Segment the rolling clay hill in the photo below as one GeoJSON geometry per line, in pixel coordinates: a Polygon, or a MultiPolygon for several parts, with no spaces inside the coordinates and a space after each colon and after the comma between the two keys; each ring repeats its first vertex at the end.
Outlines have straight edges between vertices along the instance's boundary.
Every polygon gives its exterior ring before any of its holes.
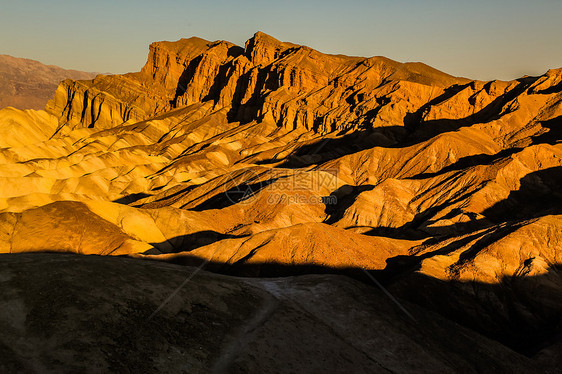
{"type": "Polygon", "coordinates": [[[65,79],[93,79],[98,73],[90,73],[73,70],[68,70],[52,65],[46,65],[34,60],[13,57],[8,55],[0,55],[0,109],[8,106],[20,109],[34,109],[38,110],[43,109],[60,82],[65,79]]]}
{"type": "MultiPolygon", "coordinates": [[[[205,273],[207,277],[245,288],[244,305],[224,322],[233,335],[252,312],[255,298],[291,299],[291,309],[312,318],[305,293],[332,281],[335,300],[354,290],[361,301],[370,292],[383,303],[407,305],[392,312],[368,309],[352,298],[339,306],[318,306],[313,323],[332,324],[316,318],[340,318],[347,308],[367,319],[408,317],[409,312],[424,315],[420,329],[434,329],[439,345],[432,345],[436,365],[392,362],[365,372],[436,372],[444,364],[451,371],[555,372],[562,362],[562,192],[562,69],[551,69],[542,76],[486,82],[454,77],[420,63],[400,63],[384,57],[365,58],[323,54],[308,47],[282,42],[258,31],[243,47],[225,41],[211,42],[197,38],[151,44],[147,63],[140,72],[121,75],[99,75],[92,80],[63,80],[43,111],[0,109],[0,252],[7,261],[23,257],[30,268],[46,261],[73,261],[80,267],[94,266],[90,260],[51,254],[34,257],[23,252],[66,252],[91,255],[129,256],[137,259],[99,259],[94,269],[117,267],[132,277],[126,284],[141,283],[151,268],[193,264],[224,275],[205,273]],[[440,361],[448,349],[462,353],[469,335],[485,358],[470,357],[458,365],[440,361]],[[343,273],[364,282],[367,288],[335,275],[292,277],[312,273],[343,273]],[[393,296],[388,299],[374,283],[384,286],[393,296]],[[273,289],[268,277],[284,277],[273,289]]],[[[191,349],[186,351],[194,365],[220,367],[239,372],[275,372],[275,364],[267,368],[251,364],[273,356],[280,338],[264,327],[242,343],[244,361],[217,358],[207,344],[204,357],[191,349]],[[271,344],[257,353],[252,350],[262,339],[271,344]]],[[[330,330],[353,348],[353,357],[367,367],[381,361],[363,353],[379,349],[355,344],[347,333],[330,330]]],[[[203,334],[215,334],[196,315],[191,321],[178,306],[180,296],[162,307],[166,316],[180,313],[203,334]]],[[[209,308],[225,308],[223,285],[208,290],[220,303],[209,308]]],[[[295,328],[299,313],[280,317],[280,326],[295,328]]],[[[114,293],[108,299],[143,303],[142,297],[114,293]]],[[[134,310],[108,310],[111,321],[121,320],[134,310]]],[[[400,334],[430,334],[405,323],[400,334]]],[[[162,372],[162,354],[153,354],[150,366],[162,372]]],[[[14,337],[14,331],[0,336],[3,346],[14,337]]],[[[14,304],[40,308],[16,298],[14,304]]],[[[108,350],[98,352],[110,366],[108,350]]],[[[68,269],[65,280],[78,276],[68,269]]],[[[325,346],[317,347],[322,352],[332,352],[325,346]]],[[[301,366],[306,373],[317,368],[301,366]]],[[[87,333],[80,341],[92,341],[87,333]]]]}

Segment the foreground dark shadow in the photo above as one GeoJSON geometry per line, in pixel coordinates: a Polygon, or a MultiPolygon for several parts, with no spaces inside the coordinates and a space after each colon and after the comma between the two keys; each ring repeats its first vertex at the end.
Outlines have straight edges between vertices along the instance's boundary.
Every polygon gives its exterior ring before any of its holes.
{"type": "Polygon", "coordinates": [[[562,266],[558,265],[550,269],[548,273],[537,277],[518,276],[502,278],[500,283],[494,284],[471,282],[445,281],[423,275],[417,272],[422,259],[436,254],[432,253],[424,256],[402,256],[387,260],[388,266],[383,270],[368,271],[361,268],[335,268],[311,265],[288,265],[276,263],[247,263],[241,262],[230,264],[207,262],[200,258],[187,255],[172,259],[171,263],[190,266],[202,266],[206,270],[226,275],[259,278],[268,278],[294,276],[310,274],[331,274],[344,275],[358,280],[372,287],[377,288],[370,277],[375,278],[396,296],[437,312],[454,321],[475,330],[488,337],[498,341],[516,351],[529,356],[535,355],[542,349],[556,342],[557,335],[562,333],[562,282],[561,272],[562,266]]]}
{"type": "MultiPolygon", "coordinates": [[[[245,278],[231,277],[162,262],[126,258],[45,253],[0,255],[0,277],[3,289],[0,297],[3,307],[0,319],[0,371],[9,373],[60,372],[134,372],[153,373],[168,372],[311,373],[326,372],[337,373],[446,372],[544,373],[546,366],[540,362],[527,358],[425,309],[401,299],[401,303],[415,319],[410,319],[378,289],[347,277],[326,275],[276,278],[245,278]]],[[[300,268],[277,266],[276,273],[301,272],[300,268]]],[[[267,271],[276,270],[266,265],[267,271]]]]}

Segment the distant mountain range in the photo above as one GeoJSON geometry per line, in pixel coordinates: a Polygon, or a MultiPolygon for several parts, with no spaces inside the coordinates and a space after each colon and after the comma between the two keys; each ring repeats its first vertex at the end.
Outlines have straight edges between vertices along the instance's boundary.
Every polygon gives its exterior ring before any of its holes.
{"type": "Polygon", "coordinates": [[[8,55],[0,55],[0,108],[11,106],[20,109],[43,109],[61,81],[68,79],[85,80],[92,79],[99,73],[85,72],[74,70],[68,70],[52,65],[46,65],[34,60],[13,57],[8,55]]]}

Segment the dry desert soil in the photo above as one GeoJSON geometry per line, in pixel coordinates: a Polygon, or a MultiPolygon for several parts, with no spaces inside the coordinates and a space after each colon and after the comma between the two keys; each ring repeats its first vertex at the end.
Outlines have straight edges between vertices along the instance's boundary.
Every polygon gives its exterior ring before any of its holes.
{"type": "Polygon", "coordinates": [[[147,62],[140,72],[118,75],[78,76],[61,82],[42,111],[13,109],[14,98],[0,100],[0,164],[0,372],[239,373],[557,373],[562,361],[562,69],[552,69],[539,76],[507,81],[480,81],[448,75],[422,63],[400,63],[384,57],[365,58],[329,55],[258,32],[243,45],[194,38],[151,43],[147,62]]]}

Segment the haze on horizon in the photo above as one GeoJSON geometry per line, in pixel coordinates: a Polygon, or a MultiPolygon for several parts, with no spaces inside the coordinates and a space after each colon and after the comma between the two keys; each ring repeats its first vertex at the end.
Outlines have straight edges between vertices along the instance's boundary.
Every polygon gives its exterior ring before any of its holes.
{"type": "Polygon", "coordinates": [[[332,0],[287,1],[283,2],[254,0],[201,2],[174,0],[128,2],[120,0],[81,1],[57,0],[47,3],[36,0],[14,2],[2,0],[0,18],[0,54],[29,58],[70,69],[117,73],[140,70],[146,59],[150,42],[196,36],[209,40],[227,40],[241,45],[258,30],[282,40],[307,45],[322,52],[364,56],[381,55],[401,62],[420,61],[453,75],[485,80],[498,79],[510,80],[526,75],[540,75],[550,68],[562,68],[562,24],[558,21],[562,13],[562,2],[558,0],[475,0],[471,2],[455,0],[396,0],[392,2],[377,0],[355,0],[352,5],[332,0]]]}

